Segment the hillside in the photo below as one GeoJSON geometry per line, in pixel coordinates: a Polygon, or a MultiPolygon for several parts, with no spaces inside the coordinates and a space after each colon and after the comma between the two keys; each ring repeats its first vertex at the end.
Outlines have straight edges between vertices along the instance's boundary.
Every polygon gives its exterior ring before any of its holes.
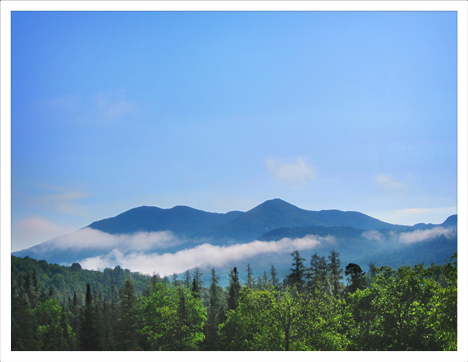
{"type": "MultiPolygon", "coordinates": [[[[256,240],[265,243],[272,243],[285,239],[288,243],[305,238],[316,240],[313,251],[326,256],[333,249],[340,251],[344,262],[364,263],[384,261],[390,266],[397,267],[406,263],[423,263],[442,262],[457,251],[456,215],[451,216],[441,225],[419,224],[412,226],[404,226],[387,223],[358,212],[334,210],[311,211],[302,209],[278,198],[263,203],[246,212],[211,213],[184,206],[177,206],[169,209],[147,206],[137,207],[110,218],[97,221],[69,235],[52,239],[27,249],[11,253],[15,256],[33,258],[59,264],[70,264],[90,258],[114,258],[119,254],[121,260],[130,255],[173,255],[178,252],[195,252],[197,247],[209,245],[226,248],[236,245],[252,243],[256,240]]],[[[243,260],[236,262],[241,268],[250,263],[257,271],[266,270],[275,262],[279,268],[289,269],[284,263],[286,251],[266,254],[267,258],[259,257],[263,251],[254,252],[250,258],[248,249],[244,249],[243,260]]],[[[201,253],[198,257],[190,256],[192,262],[209,269],[210,259],[201,253]]],[[[290,250],[283,243],[274,250],[290,250]]],[[[260,244],[261,250],[273,250],[265,244],[260,244]]],[[[151,264],[152,270],[158,271],[159,265],[151,264]]],[[[210,249],[216,255],[224,251],[210,249]]]]}

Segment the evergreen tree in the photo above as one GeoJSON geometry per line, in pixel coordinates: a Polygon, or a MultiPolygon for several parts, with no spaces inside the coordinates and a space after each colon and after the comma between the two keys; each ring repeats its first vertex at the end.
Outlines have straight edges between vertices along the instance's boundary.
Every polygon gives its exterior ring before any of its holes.
{"type": "Polygon", "coordinates": [[[293,268],[290,268],[291,272],[286,278],[288,285],[292,286],[296,285],[298,288],[302,288],[304,284],[304,277],[306,269],[303,263],[304,259],[300,257],[300,252],[296,250],[291,253],[291,256],[293,256],[293,268]]]}
{"type": "MultiPolygon", "coordinates": [[[[71,305],[69,309],[70,311],[70,323],[72,330],[76,332],[80,330],[80,320],[81,308],[81,304],[78,300],[77,292],[73,291],[73,297],[71,301],[71,305]]],[[[79,334],[75,334],[76,340],[76,345],[79,346],[79,334]]]]}
{"type": "Polygon", "coordinates": [[[324,256],[320,257],[316,252],[311,258],[309,272],[308,288],[312,291],[318,288],[322,291],[326,291],[328,282],[327,279],[327,266],[326,261],[324,256]]]}
{"type": "Polygon", "coordinates": [[[240,280],[239,282],[238,272],[236,267],[234,267],[230,273],[229,276],[230,281],[228,289],[228,311],[230,310],[234,310],[237,308],[239,299],[239,294],[241,289],[240,280]]]}
{"type": "Polygon", "coordinates": [[[332,250],[330,256],[328,257],[330,261],[328,267],[330,275],[330,279],[332,284],[333,290],[334,295],[337,296],[338,294],[338,285],[340,280],[343,279],[343,270],[341,267],[341,262],[339,258],[339,252],[332,250]]]}
{"type": "Polygon", "coordinates": [[[280,285],[280,281],[279,280],[277,271],[274,265],[271,265],[270,275],[271,277],[271,282],[272,286],[276,289],[278,289],[280,285]]]}
{"type": "Polygon", "coordinates": [[[196,278],[194,277],[193,279],[191,291],[192,294],[195,298],[200,299],[200,288],[196,278]]]}
{"type": "Polygon", "coordinates": [[[111,304],[112,302],[106,299],[102,300],[100,295],[99,300],[96,306],[99,310],[98,317],[97,317],[99,321],[98,328],[100,339],[100,348],[104,351],[108,351],[117,350],[118,346],[115,335],[118,330],[116,322],[117,315],[112,310],[111,304]]]}
{"type": "Polygon", "coordinates": [[[250,264],[247,264],[247,276],[245,280],[246,282],[246,286],[253,290],[254,290],[255,284],[254,278],[253,276],[253,272],[250,266],[250,264]]]}
{"type": "Polygon", "coordinates": [[[191,283],[191,274],[189,270],[188,270],[184,272],[184,286],[188,289],[190,289],[191,283]]]}
{"type": "Polygon", "coordinates": [[[269,281],[268,275],[266,271],[265,270],[262,277],[258,277],[257,288],[259,290],[264,290],[268,289],[269,281]]]}
{"type": "Polygon", "coordinates": [[[172,283],[173,287],[178,287],[182,285],[180,281],[176,278],[178,278],[178,274],[176,273],[175,272],[172,276],[172,283]]]}
{"type": "Polygon", "coordinates": [[[15,288],[12,284],[11,301],[11,347],[12,351],[19,350],[19,351],[24,350],[28,351],[39,350],[39,346],[36,334],[36,324],[29,301],[28,297],[23,287],[19,284],[15,288]]]}
{"type": "Polygon", "coordinates": [[[118,340],[119,348],[125,351],[134,351],[140,349],[138,331],[140,327],[139,322],[137,298],[135,295],[135,286],[130,280],[126,280],[120,292],[120,317],[118,322],[119,336],[118,340]]]}
{"type": "Polygon", "coordinates": [[[80,349],[84,351],[95,351],[100,349],[99,343],[99,339],[98,330],[96,324],[96,316],[95,309],[93,303],[93,298],[91,292],[90,284],[88,282],[87,287],[86,295],[85,304],[82,315],[82,319],[80,331],[80,349]]]}
{"type": "Polygon", "coordinates": [[[345,274],[348,278],[348,285],[346,289],[348,293],[354,293],[358,289],[362,290],[366,288],[366,281],[365,272],[363,272],[359,265],[353,263],[349,263],[346,267],[345,274]]]}
{"type": "Polygon", "coordinates": [[[218,317],[220,306],[218,292],[219,277],[217,276],[214,267],[211,270],[211,282],[209,290],[209,296],[208,317],[207,322],[205,326],[206,332],[206,342],[208,349],[212,350],[216,350],[217,346],[217,333],[219,322],[219,315],[218,317]]]}

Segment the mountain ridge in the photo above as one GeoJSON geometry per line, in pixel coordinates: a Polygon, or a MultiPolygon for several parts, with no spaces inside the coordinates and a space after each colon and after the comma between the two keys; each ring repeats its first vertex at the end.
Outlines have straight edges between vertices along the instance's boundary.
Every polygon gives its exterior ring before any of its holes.
{"type": "MultiPolygon", "coordinates": [[[[95,230],[113,235],[133,235],[139,232],[162,232],[163,244],[156,243],[147,248],[144,252],[173,253],[207,243],[219,246],[226,246],[251,242],[256,240],[265,241],[275,241],[284,238],[301,238],[309,235],[330,236],[345,242],[340,247],[367,253],[366,248],[374,246],[363,240],[364,233],[372,230],[381,231],[380,235],[388,235],[392,232],[402,232],[439,227],[456,228],[457,216],[453,215],[447,218],[443,224],[416,224],[416,227],[390,224],[356,211],[325,210],[315,211],[305,210],[280,199],[270,199],[247,211],[232,211],[224,213],[216,213],[204,211],[181,205],[175,206],[169,209],[164,209],[154,206],[140,206],[123,212],[113,217],[96,221],[77,231],[95,230]]],[[[87,258],[100,256],[111,252],[116,245],[105,246],[94,240],[83,240],[83,245],[73,249],[66,239],[57,237],[23,250],[12,253],[12,255],[22,257],[26,256],[58,263],[73,263],[87,258]]],[[[129,240],[124,246],[118,245],[120,252],[133,250],[129,240]]],[[[85,237],[90,234],[81,234],[85,237]]]]}

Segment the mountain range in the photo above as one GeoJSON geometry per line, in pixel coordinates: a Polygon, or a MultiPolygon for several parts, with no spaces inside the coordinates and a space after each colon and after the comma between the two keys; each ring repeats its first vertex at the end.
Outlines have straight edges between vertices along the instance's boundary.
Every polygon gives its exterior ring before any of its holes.
{"type": "Polygon", "coordinates": [[[111,234],[129,234],[141,231],[149,232],[169,230],[180,237],[226,241],[232,240],[244,242],[255,240],[266,232],[279,228],[292,227],[322,226],[326,227],[337,226],[347,226],[365,230],[378,230],[383,229],[402,230],[407,228],[406,226],[396,225],[384,222],[359,212],[333,210],[311,211],[305,210],[279,199],[272,199],[265,202],[246,212],[234,211],[223,214],[203,211],[180,205],[170,209],[162,209],[157,207],[143,206],[132,209],[116,216],[91,223],[88,227],[111,234]]]}
{"type": "MultiPolygon", "coordinates": [[[[359,212],[334,210],[311,211],[302,209],[280,199],[272,199],[263,203],[246,212],[234,211],[223,213],[215,213],[198,210],[187,206],[178,206],[168,209],[164,209],[153,206],[140,206],[124,212],[116,216],[94,222],[70,235],[49,240],[30,248],[11,253],[15,256],[22,257],[27,256],[52,263],[69,264],[89,258],[101,257],[117,249],[123,254],[137,251],[147,253],[174,253],[184,250],[189,250],[204,244],[222,247],[251,243],[255,241],[267,243],[289,240],[289,241],[315,238],[317,242],[313,250],[324,255],[334,248],[340,252],[344,261],[367,263],[374,261],[387,261],[387,264],[397,266],[408,262],[423,263],[439,262],[441,258],[448,258],[457,251],[457,239],[456,235],[457,215],[452,215],[442,224],[418,224],[411,226],[397,225],[385,222],[359,212]],[[132,239],[131,235],[139,235],[132,239]]],[[[243,260],[259,267],[266,267],[256,254],[243,260]]],[[[270,254],[267,262],[283,263],[284,255],[270,254]]]]}

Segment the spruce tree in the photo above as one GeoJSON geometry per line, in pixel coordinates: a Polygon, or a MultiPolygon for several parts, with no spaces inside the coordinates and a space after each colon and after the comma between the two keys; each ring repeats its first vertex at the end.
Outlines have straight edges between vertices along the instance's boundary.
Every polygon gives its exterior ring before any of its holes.
{"type": "Polygon", "coordinates": [[[200,289],[196,278],[194,276],[192,284],[191,292],[194,298],[200,299],[200,289]]]}
{"type": "Polygon", "coordinates": [[[306,269],[303,263],[305,259],[300,257],[300,254],[298,250],[296,250],[291,253],[291,256],[293,256],[293,268],[290,268],[291,272],[292,273],[287,276],[287,282],[289,286],[297,286],[298,288],[302,288],[304,284],[304,277],[306,269]]]}
{"type": "Polygon", "coordinates": [[[339,252],[332,250],[330,256],[328,257],[330,261],[328,267],[330,275],[330,280],[332,284],[333,288],[333,292],[336,297],[338,294],[338,285],[340,280],[343,279],[343,270],[341,267],[341,262],[339,258],[339,252]]]}
{"type": "Polygon", "coordinates": [[[276,289],[278,289],[280,285],[280,281],[279,280],[277,271],[274,265],[271,266],[270,274],[271,278],[271,282],[272,286],[276,289]]]}
{"type": "Polygon", "coordinates": [[[220,304],[219,302],[218,289],[219,277],[217,276],[214,267],[211,270],[211,282],[209,290],[209,297],[208,318],[206,326],[206,342],[210,350],[216,350],[217,346],[217,333],[219,322],[219,316],[218,318],[220,304]]]}
{"type": "Polygon", "coordinates": [[[239,279],[238,272],[236,267],[234,267],[230,273],[229,275],[230,281],[228,289],[228,310],[234,310],[237,308],[239,299],[239,295],[241,287],[239,279]]]}
{"type": "Polygon", "coordinates": [[[311,258],[310,265],[311,265],[309,269],[310,277],[308,284],[309,289],[312,291],[318,288],[322,291],[326,291],[327,281],[327,276],[328,272],[327,268],[327,264],[324,256],[320,257],[316,252],[311,258]]]}
{"type": "Polygon", "coordinates": [[[255,280],[254,282],[253,272],[250,266],[250,264],[247,264],[247,276],[245,280],[246,282],[246,286],[253,290],[255,286],[255,280]]]}
{"type": "Polygon", "coordinates": [[[191,283],[191,274],[189,270],[188,270],[184,272],[184,286],[188,289],[190,289],[191,283]]]}
{"type": "Polygon", "coordinates": [[[39,345],[36,333],[36,322],[28,298],[24,289],[20,285],[15,288],[12,285],[11,298],[11,351],[20,350],[26,350],[28,351],[39,350],[39,345]]]}
{"type": "Polygon", "coordinates": [[[90,285],[88,282],[87,287],[85,305],[83,309],[81,326],[80,331],[80,349],[84,351],[95,351],[100,349],[99,342],[99,337],[97,328],[96,323],[96,315],[93,303],[93,297],[91,291],[90,285]]]}
{"type": "Polygon", "coordinates": [[[134,351],[140,349],[138,344],[139,338],[138,334],[139,326],[138,311],[137,298],[135,295],[135,286],[130,280],[126,280],[119,294],[121,302],[120,305],[120,317],[117,324],[119,332],[118,340],[119,348],[125,351],[134,351]]]}

